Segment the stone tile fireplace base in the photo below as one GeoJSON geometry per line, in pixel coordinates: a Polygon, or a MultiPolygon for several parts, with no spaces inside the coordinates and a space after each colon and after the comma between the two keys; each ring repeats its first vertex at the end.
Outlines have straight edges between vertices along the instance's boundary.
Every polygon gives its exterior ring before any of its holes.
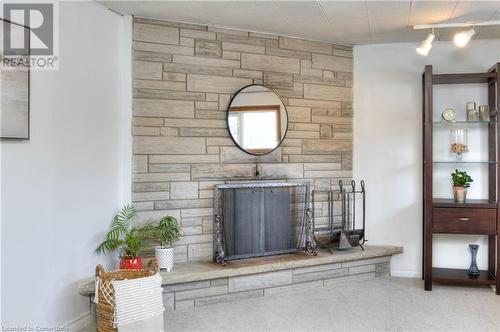
{"type": "MultiPolygon", "coordinates": [[[[390,275],[390,262],[392,255],[402,253],[402,248],[393,246],[366,246],[364,252],[359,248],[355,248],[348,251],[337,251],[332,255],[327,252],[319,251],[317,257],[301,252],[283,255],[248,259],[228,262],[227,266],[223,266],[213,263],[184,263],[176,264],[172,272],[161,272],[163,279],[163,297],[166,310],[174,310],[183,309],[223,302],[236,301],[245,299],[307,290],[318,291],[326,287],[337,287],[339,283],[370,279],[390,275]]],[[[93,282],[89,282],[80,288],[80,295],[94,296],[93,282]]]]}
{"type": "MultiPolygon", "coordinates": [[[[390,263],[391,255],[377,257],[293,268],[292,267],[276,271],[233,276],[213,279],[174,284],[164,286],[164,302],[167,310],[174,310],[251,298],[307,290],[317,291],[324,287],[336,287],[339,283],[357,280],[363,280],[390,275],[390,263]]],[[[268,264],[285,264],[292,254],[268,259],[268,264]]],[[[331,255],[325,252],[320,252],[318,256],[310,258],[320,258],[324,255],[331,255]]]]}

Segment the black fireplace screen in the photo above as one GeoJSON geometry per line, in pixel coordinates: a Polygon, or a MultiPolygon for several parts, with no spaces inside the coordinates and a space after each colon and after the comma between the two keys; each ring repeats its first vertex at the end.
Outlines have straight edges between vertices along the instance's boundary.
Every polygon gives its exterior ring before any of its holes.
{"type": "Polygon", "coordinates": [[[295,251],[305,247],[307,224],[306,212],[309,187],[308,183],[252,183],[250,184],[235,184],[217,185],[215,189],[214,207],[215,215],[215,233],[214,237],[216,252],[216,260],[221,261],[249,257],[264,256],[295,251]]]}

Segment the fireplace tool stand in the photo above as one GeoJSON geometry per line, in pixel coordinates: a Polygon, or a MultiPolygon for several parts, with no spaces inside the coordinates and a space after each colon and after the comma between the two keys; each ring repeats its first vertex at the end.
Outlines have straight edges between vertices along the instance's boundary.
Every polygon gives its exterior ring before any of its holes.
{"type": "Polygon", "coordinates": [[[318,248],[325,248],[332,254],[332,247],[341,250],[346,250],[359,245],[363,251],[363,244],[367,241],[365,237],[365,204],[366,194],[364,181],[360,181],[360,189],[356,188],[356,183],[353,179],[348,187],[344,186],[342,180],[339,180],[339,190],[322,191],[318,190],[312,190],[312,222],[311,231],[314,244],[318,248]]]}
{"type": "Polygon", "coordinates": [[[333,210],[334,196],[338,201],[340,198],[340,191],[320,190],[313,190],[311,197],[312,209],[310,210],[311,214],[310,221],[311,219],[311,228],[310,226],[313,241],[311,241],[314,245],[315,248],[319,248],[326,249],[333,254],[332,249],[332,235],[335,230],[335,225],[333,215],[333,210]]]}

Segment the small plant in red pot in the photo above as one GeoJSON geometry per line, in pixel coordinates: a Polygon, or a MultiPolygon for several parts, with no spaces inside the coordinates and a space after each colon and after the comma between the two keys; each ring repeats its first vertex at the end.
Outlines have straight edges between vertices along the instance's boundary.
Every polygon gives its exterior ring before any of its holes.
{"type": "Polygon", "coordinates": [[[141,257],[138,255],[142,247],[143,239],[140,229],[137,227],[131,227],[132,222],[136,215],[135,207],[126,204],[115,216],[110,230],[106,235],[105,240],[96,248],[95,252],[101,254],[113,252],[118,250],[120,257],[120,269],[142,269],[143,267],[141,257]]]}

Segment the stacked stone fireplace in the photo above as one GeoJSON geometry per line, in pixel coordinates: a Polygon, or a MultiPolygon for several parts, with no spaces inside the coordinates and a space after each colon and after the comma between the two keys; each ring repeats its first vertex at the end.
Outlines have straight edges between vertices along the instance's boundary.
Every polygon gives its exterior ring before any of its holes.
{"type": "MultiPolygon", "coordinates": [[[[133,202],[137,209],[139,222],[154,221],[168,214],[179,219],[184,235],[175,244],[176,264],[172,272],[161,272],[165,310],[183,309],[217,303],[303,291],[315,292],[347,282],[364,282],[389,275],[391,256],[402,252],[402,248],[389,246],[356,248],[334,255],[318,249],[316,256],[302,251],[295,254],[232,260],[224,266],[206,262],[214,259],[214,217],[221,212],[214,205],[214,187],[242,185],[255,186],[270,182],[291,184],[306,183],[310,190],[335,190],[340,179],[349,184],[352,177],[352,51],[350,47],[264,34],[140,18],[134,18],[133,49],[133,202]],[[248,84],[261,84],[274,90],[281,98],[288,111],[288,131],[281,146],[268,155],[258,157],[241,152],[230,137],[226,123],[226,110],[233,94],[248,84]]],[[[226,192],[225,235],[231,238],[223,247],[230,256],[252,257],[302,248],[306,239],[302,234],[304,210],[303,202],[306,195],[277,190],[273,192],[226,192]]],[[[321,223],[329,217],[328,201],[314,200],[314,219],[321,223]]],[[[80,286],[80,295],[94,296],[94,280],[80,286]]]]}
{"type": "Polygon", "coordinates": [[[157,220],[168,213],[180,221],[184,234],[175,244],[176,262],[213,260],[214,213],[213,206],[214,185],[246,181],[306,181],[314,188],[323,190],[335,187],[339,179],[350,180],[352,176],[352,51],[350,47],[278,36],[139,18],[135,18],[133,40],[134,79],[133,84],[133,201],[139,212],[140,221],[157,220]],[[229,136],[226,124],[226,110],[232,94],[248,84],[262,84],[274,90],[280,96],[288,111],[289,122],[287,135],[281,146],[269,155],[258,157],[246,154],[238,149],[229,136]]]}

